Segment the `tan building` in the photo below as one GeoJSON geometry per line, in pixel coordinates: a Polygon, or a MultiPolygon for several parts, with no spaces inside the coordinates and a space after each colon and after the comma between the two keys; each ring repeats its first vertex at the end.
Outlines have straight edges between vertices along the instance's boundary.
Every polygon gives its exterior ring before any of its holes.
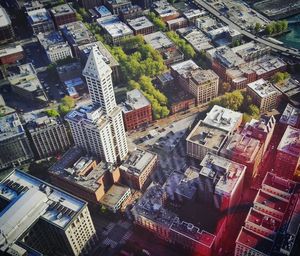
{"type": "Polygon", "coordinates": [[[269,82],[264,80],[265,79],[260,79],[256,81],[248,84],[247,88],[247,92],[252,98],[254,102],[259,108],[261,113],[262,113],[276,109],[280,100],[281,93],[269,82]]]}
{"type": "Polygon", "coordinates": [[[103,197],[101,198],[100,203],[109,210],[115,213],[121,208],[123,204],[126,204],[131,195],[131,191],[130,188],[122,185],[115,184],[111,186],[111,187],[103,197]]]}
{"type": "Polygon", "coordinates": [[[187,155],[192,158],[202,161],[205,156],[208,152],[219,154],[220,151],[230,133],[215,127],[205,124],[201,119],[198,124],[194,128],[191,132],[186,139],[187,147],[187,155]]]}
{"type": "Polygon", "coordinates": [[[120,170],[122,180],[125,184],[134,189],[142,190],[146,188],[149,182],[149,178],[155,169],[157,165],[158,157],[157,155],[151,152],[138,149],[128,155],[129,156],[119,168],[120,170]]]}
{"type": "Polygon", "coordinates": [[[171,72],[174,77],[178,79],[178,81],[183,88],[185,90],[192,94],[196,99],[196,104],[202,104],[206,103],[210,101],[218,96],[219,82],[219,78],[216,73],[211,70],[203,70],[198,67],[192,60],[182,62],[178,63],[171,66],[171,72]]]}
{"type": "Polygon", "coordinates": [[[173,76],[177,79],[177,81],[183,88],[185,90],[192,94],[196,99],[196,104],[203,104],[207,103],[213,99],[218,96],[219,77],[211,70],[201,70],[192,60],[188,60],[180,63],[175,64],[171,66],[171,72],[173,76]]]}
{"type": "Polygon", "coordinates": [[[67,150],[71,144],[68,136],[66,128],[62,121],[58,118],[51,118],[45,115],[35,119],[34,121],[28,123],[26,127],[30,135],[33,144],[35,149],[35,151],[39,158],[45,158],[56,154],[61,153],[67,150]]]}

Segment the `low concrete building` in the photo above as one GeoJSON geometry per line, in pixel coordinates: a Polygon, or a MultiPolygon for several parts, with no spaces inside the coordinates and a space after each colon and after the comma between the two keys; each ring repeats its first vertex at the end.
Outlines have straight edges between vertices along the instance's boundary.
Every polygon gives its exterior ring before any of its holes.
{"type": "Polygon", "coordinates": [[[137,149],[129,154],[128,158],[125,160],[119,168],[120,170],[122,182],[128,186],[133,189],[139,190],[143,190],[151,183],[150,176],[154,171],[157,165],[158,160],[158,156],[154,153],[140,149],[137,149]]]}

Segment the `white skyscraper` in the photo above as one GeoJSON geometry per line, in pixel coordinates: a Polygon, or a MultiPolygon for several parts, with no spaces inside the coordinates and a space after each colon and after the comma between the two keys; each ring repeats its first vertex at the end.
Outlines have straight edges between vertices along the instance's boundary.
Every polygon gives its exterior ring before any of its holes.
{"type": "Polygon", "coordinates": [[[105,62],[102,55],[96,47],[94,47],[90,54],[83,72],[86,79],[89,91],[92,101],[92,105],[83,107],[77,110],[71,111],[66,117],[66,119],[70,125],[75,144],[86,150],[88,152],[95,155],[108,162],[115,163],[118,159],[123,160],[128,153],[128,149],[121,108],[119,108],[116,104],[111,75],[112,71],[110,67],[105,62]]]}

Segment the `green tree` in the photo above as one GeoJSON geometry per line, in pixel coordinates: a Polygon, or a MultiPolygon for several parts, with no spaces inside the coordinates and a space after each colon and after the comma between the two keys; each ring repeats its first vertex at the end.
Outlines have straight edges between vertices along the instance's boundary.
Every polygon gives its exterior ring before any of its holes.
{"type": "Polygon", "coordinates": [[[60,105],[59,105],[58,109],[61,115],[63,116],[67,114],[70,110],[71,109],[67,106],[62,104],[60,105]]]}
{"type": "Polygon", "coordinates": [[[248,107],[247,115],[248,114],[254,118],[258,118],[260,113],[260,110],[259,109],[256,105],[252,104],[248,107]]]}
{"type": "Polygon", "coordinates": [[[274,32],[274,28],[272,24],[268,24],[267,26],[266,24],[266,31],[268,35],[272,35],[274,32]]]}
{"type": "Polygon", "coordinates": [[[257,34],[261,29],[262,26],[261,25],[258,21],[255,25],[254,29],[257,34]]]}
{"type": "Polygon", "coordinates": [[[52,117],[56,117],[59,116],[59,112],[55,109],[48,109],[50,110],[45,110],[45,112],[48,116],[52,117]]]}
{"type": "Polygon", "coordinates": [[[222,91],[223,93],[230,92],[231,88],[231,87],[230,83],[226,82],[223,82],[222,85],[222,91]]]}
{"type": "Polygon", "coordinates": [[[62,105],[66,106],[67,107],[70,109],[74,108],[75,104],[75,102],[74,98],[73,98],[70,96],[64,96],[61,100],[62,105]]]}
{"type": "Polygon", "coordinates": [[[164,105],[161,109],[161,117],[163,118],[168,116],[170,112],[168,108],[165,106],[164,105]]]}

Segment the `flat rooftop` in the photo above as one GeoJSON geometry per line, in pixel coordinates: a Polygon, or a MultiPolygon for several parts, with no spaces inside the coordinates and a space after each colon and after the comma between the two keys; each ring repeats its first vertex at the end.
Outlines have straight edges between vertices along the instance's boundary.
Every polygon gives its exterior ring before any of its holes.
{"type": "Polygon", "coordinates": [[[39,33],[37,36],[38,39],[40,43],[43,47],[44,49],[49,50],[51,46],[55,46],[62,47],[63,45],[68,46],[68,44],[67,44],[62,36],[61,32],[57,31],[52,31],[54,32],[44,33],[39,33]]]}
{"type": "Polygon", "coordinates": [[[103,5],[99,6],[94,7],[94,9],[95,9],[97,13],[99,13],[101,17],[109,16],[113,14],[103,5]]]}
{"type": "Polygon", "coordinates": [[[234,52],[233,51],[232,49],[226,46],[222,46],[208,51],[209,55],[214,59],[217,59],[224,67],[228,68],[232,68],[240,65],[245,63],[245,61],[234,52]]]}
{"type": "Polygon", "coordinates": [[[149,19],[145,16],[143,16],[133,19],[131,19],[127,20],[128,25],[134,30],[136,31],[142,29],[148,28],[154,26],[152,22],[148,20],[149,19]]]}
{"type": "Polygon", "coordinates": [[[199,169],[198,169],[191,166],[185,169],[184,173],[173,171],[167,179],[163,187],[169,198],[174,199],[174,195],[176,194],[180,196],[189,200],[193,199],[197,191],[197,188],[199,184],[199,169]]]}
{"type": "Polygon", "coordinates": [[[29,132],[33,132],[41,130],[43,130],[48,127],[59,125],[61,125],[63,124],[60,118],[56,117],[50,117],[45,114],[41,114],[38,116],[36,116],[36,119],[34,119],[28,123],[26,124],[26,128],[27,128],[29,132]]]}
{"type": "MultiPolygon", "coordinates": [[[[268,230],[272,232],[276,232],[279,230],[281,223],[281,221],[271,216],[259,211],[254,208],[251,208],[245,221],[246,223],[249,222],[254,224],[260,227],[268,230]]],[[[270,235],[267,237],[273,240],[274,238],[274,236],[270,235]]],[[[258,229],[257,231],[259,233],[260,233],[258,229]]],[[[260,234],[263,235],[265,234],[260,234]]]]}
{"type": "Polygon", "coordinates": [[[163,188],[159,185],[157,185],[151,184],[148,188],[144,194],[140,199],[135,205],[133,209],[133,213],[144,217],[160,224],[168,228],[170,227],[173,222],[175,217],[176,217],[176,214],[164,208],[163,203],[163,196],[164,192],[163,188]]]}
{"type": "Polygon", "coordinates": [[[290,93],[288,92],[291,92],[296,89],[296,90],[300,88],[300,82],[297,80],[291,79],[291,78],[285,81],[281,82],[280,82],[276,84],[274,84],[275,87],[283,93],[288,94],[290,93]]]}
{"type": "Polygon", "coordinates": [[[189,27],[185,28],[181,28],[177,30],[178,33],[189,42],[196,51],[200,52],[204,50],[208,50],[213,48],[215,47],[211,44],[211,40],[201,31],[198,28],[194,27],[189,27]]]}
{"type": "Polygon", "coordinates": [[[259,97],[264,98],[269,97],[273,95],[280,94],[280,92],[275,88],[271,82],[265,81],[264,79],[260,79],[256,81],[248,84],[248,87],[258,95],[259,97]]]}
{"type": "Polygon", "coordinates": [[[258,203],[259,204],[264,205],[264,206],[282,213],[283,214],[285,213],[288,208],[289,203],[285,200],[263,191],[263,190],[260,189],[258,192],[254,201],[254,205],[258,203]]]}
{"type": "Polygon", "coordinates": [[[153,161],[158,156],[156,154],[151,152],[140,149],[137,149],[129,154],[128,158],[125,160],[119,168],[122,170],[132,174],[135,175],[139,176],[147,167],[151,161],[153,161]]]}
{"type": "Polygon", "coordinates": [[[30,22],[34,24],[34,23],[38,23],[47,21],[51,21],[51,20],[50,16],[48,12],[45,8],[43,8],[39,9],[30,11],[27,13],[29,17],[30,22]]]}
{"type": "Polygon", "coordinates": [[[249,248],[251,248],[254,250],[256,250],[265,254],[266,255],[270,255],[271,252],[273,247],[273,241],[250,230],[243,227],[240,232],[236,241],[236,242],[241,244],[249,248]]]}
{"type": "Polygon", "coordinates": [[[205,124],[201,119],[199,122],[194,128],[188,136],[186,140],[188,141],[210,149],[219,150],[225,142],[228,135],[228,132],[224,131],[219,128],[213,127],[207,124],[205,124]]]}
{"type": "Polygon", "coordinates": [[[203,10],[197,9],[190,9],[188,10],[183,13],[183,16],[187,18],[187,19],[191,19],[197,17],[203,16],[207,14],[207,12],[203,10]]]}
{"type": "Polygon", "coordinates": [[[125,93],[127,94],[127,98],[126,101],[121,103],[120,106],[122,109],[124,113],[126,113],[151,105],[151,104],[148,99],[144,96],[140,90],[136,89],[135,89],[125,93]]]}
{"type": "Polygon", "coordinates": [[[0,222],[1,233],[0,237],[1,245],[1,250],[5,251],[10,245],[14,243],[27,231],[34,225],[36,221],[40,218],[61,229],[65,229],[66,227],[82,209],[87,203],[53,186],[23,172],[16,169],[0,182],[0,197],[1,197],[9,201],[10,203],[0,214],[1,215],[0,222]]]}
{"type": "Polygon", "coordinates": [[[111,15],[113,16],[108,16],[97,19],[97,23],[104,29],[105,29],[108,34],[113,38],[116,38],[133,34],[133,31],[124,23],[117,17],[119,16],[111,15]]]}
{"type": "Polygon", "coordinates": [[[85,105],[75,110],[70,111],[65,117],[66,121],[77,122],[75,123],[83,122],[87,124],[91,124],[92,125],[96,120],[96,125],[99,125],[99,127],[107,122],[106,118],[103,114],[103,111],[99,108],[95,107],[92,105],[85,105]]]}
{"type": "Polygon", "coordinates": [[[75,15],[75,12],[72,7],[68,4],[61,4],[63,5],[59,5],[51,8],[51,10],[50,10],[53,15],[53,16],[58,17],[64,15],[72,14],[74,13],[75,15]]]}
{"type": "Polygon", "coordinates": [[[16,53],[23,52],[23,47],[20,45],[13,46],[9,45],[11,46],[7,46],[4,48],[0,49],[0,58],[4,57],[5,56],[11,55],[16,53]]]}
{"type": "Polygon", "coordinates": [[[178,221],[174,221],[171,226],[170,230],[190,239],[197,243],[201,244],[207,247],[211,248],[215,240],[216,236],[199,228],[200,227],[195,226],[191,223],[188,223],[184,221],[180,222],[178,221]]]}
{"type": "Polygon", "coordinates": [[[0,117],[0,142],[11,138],[25,134],[25,132],[22,125],[18,115],[17,113],[13,113],[2,117],[0,117]]]}
{"type": "Polygon", "coordinates": [[[297,183],[291,180],[284,179],[272,173],[268,172],[265,177],[263,181],[262,186],[266,185],[276,189],[284,192],[288,194],[290,194],[294,193],[296,186],[297,183]]]}
{"type": "Polygon", "coordinates": [[[59,161],[58,161],[48,170],[51,174],[59,176],[60,178],[78,185],[82,187],[87,190],[94,192],[101,186],[103,186],[99,180],[107,172],[113,171],[114,169],[112,165],[107,163],[101,162],[96,165],[96,159],[90,156],[84,154],[84,153],[81,149],[77,147],[73,147],[66,152],[59,161]]]}
{"type": "Polygon", "coordinates": [[[214,105],[212,109],[207,113],[205,118],[203,122],[211,126],[216,127],[228,132],[233,132],[236,127],[241,123],[242,119],[242,113],[238,112],[222,107],[218,105],[214,105]]]}
{"type": "Polygon", "coordinates": [[[70,44],[76,44],[77,46],[93,42],[97,41],[96,40],[92,33],[87,29],[83,22],[79,21],[75,21],[75,22],[68,23],[60,26],[59,28],[70,44]]]}
{"type": "Polygon", "coordinates": [[[127,192],[130,191],[130,188],[122,185],[113,184],[111,187],[100,200],[100,204],[101,203],[108,206],[112,208],[114,208],[116,204],[118,204],[122,199],[127,192]]]}
{"type": "Polygon", "coordinates": [[[178,13],[176,8],[174,7],[166,1],[158,1],[153,3],[155,12],[162,18],[168,16],[173,15],[177,13],[178,13]]]}
{"type": "Polygon", "coordinates": [[[298,124],[300,124],[300,108],[297,108],[292,105],[288,103],[283,113],[280,118],[279,122],[288,125],[295,126],[298,124]]]}
{"type": "Polygon", "coordinates": [[[233,51],[241,57],[241,58],[246,59],[251,56],[252,56],[256,53],[263,51],[266,52],[270,51],[270,47],[269,47],[265,45],[252,41],[247,43],[246,43],[236,47],[232,48],[233,51]]]}
{"type": "Polygon", "coordinates": [[[0,7],[0,27],[3,27],[11,25],[11,20],[5,9],[1,6],[0,7]]]}
{"type": "Polygon", "coordinates": [[[250,163],[254,161],[257,154],[260,148],[260,141],[256,139],[237,133],[234,134],[234,135],[230,137],[226,143],[226,145],[224,146],[222,151],[226,153],[226,155],[230,155],[231,157],[235,156],[234,157],[246,162],[250,163]]]}
{"type": "Polygon", "coordinates": [[[218,75],[213,71],[211,70],[206,70],[196,69],[198,70],[194,70],[189,73],[189,76],[194,83],[200,86],[202,86],[206,84],[206,83],[210,83],[211,81],[215,81],[219,79],[218,75]]]}
{"type": "Polygon", "coordinates": [[[230,195],[234,191],[236,187],[242,180],[246,170],[246,166],[229,160],[220,156],[210,153],[208,153],[204,158],[201,163],[202,169],[201,167],[200,175],[215,180],[214,185],[215,183],[215,193],[218,193],[222,195],[230,195]]]}
{"type": "Polygon", "coordinates": [[[285,153],[292,156],[299,158],[300,156],[300,129],[295,128],[291,126],[288,126],[277,148],[277,150],[285,153]]]}
{"type": "Polygon", "coordinates": [[[200,69],[200,68],[194,61],[190,59],[190,60],[185,61],[181,62],[171,65],[171,69],[175,71],[180,75],[184,77],[187,77],[190,72],[194,70],[200,69]]]}
{"type": "Polygon", "coordinates": [[[150,44],[153,48],[157,50],[165,48],[168,48],[174,45],[174,44],[163,32],[159,31],[146,35],[144,35],[144,39],[146,42],[146,43],[150,44]]]}

